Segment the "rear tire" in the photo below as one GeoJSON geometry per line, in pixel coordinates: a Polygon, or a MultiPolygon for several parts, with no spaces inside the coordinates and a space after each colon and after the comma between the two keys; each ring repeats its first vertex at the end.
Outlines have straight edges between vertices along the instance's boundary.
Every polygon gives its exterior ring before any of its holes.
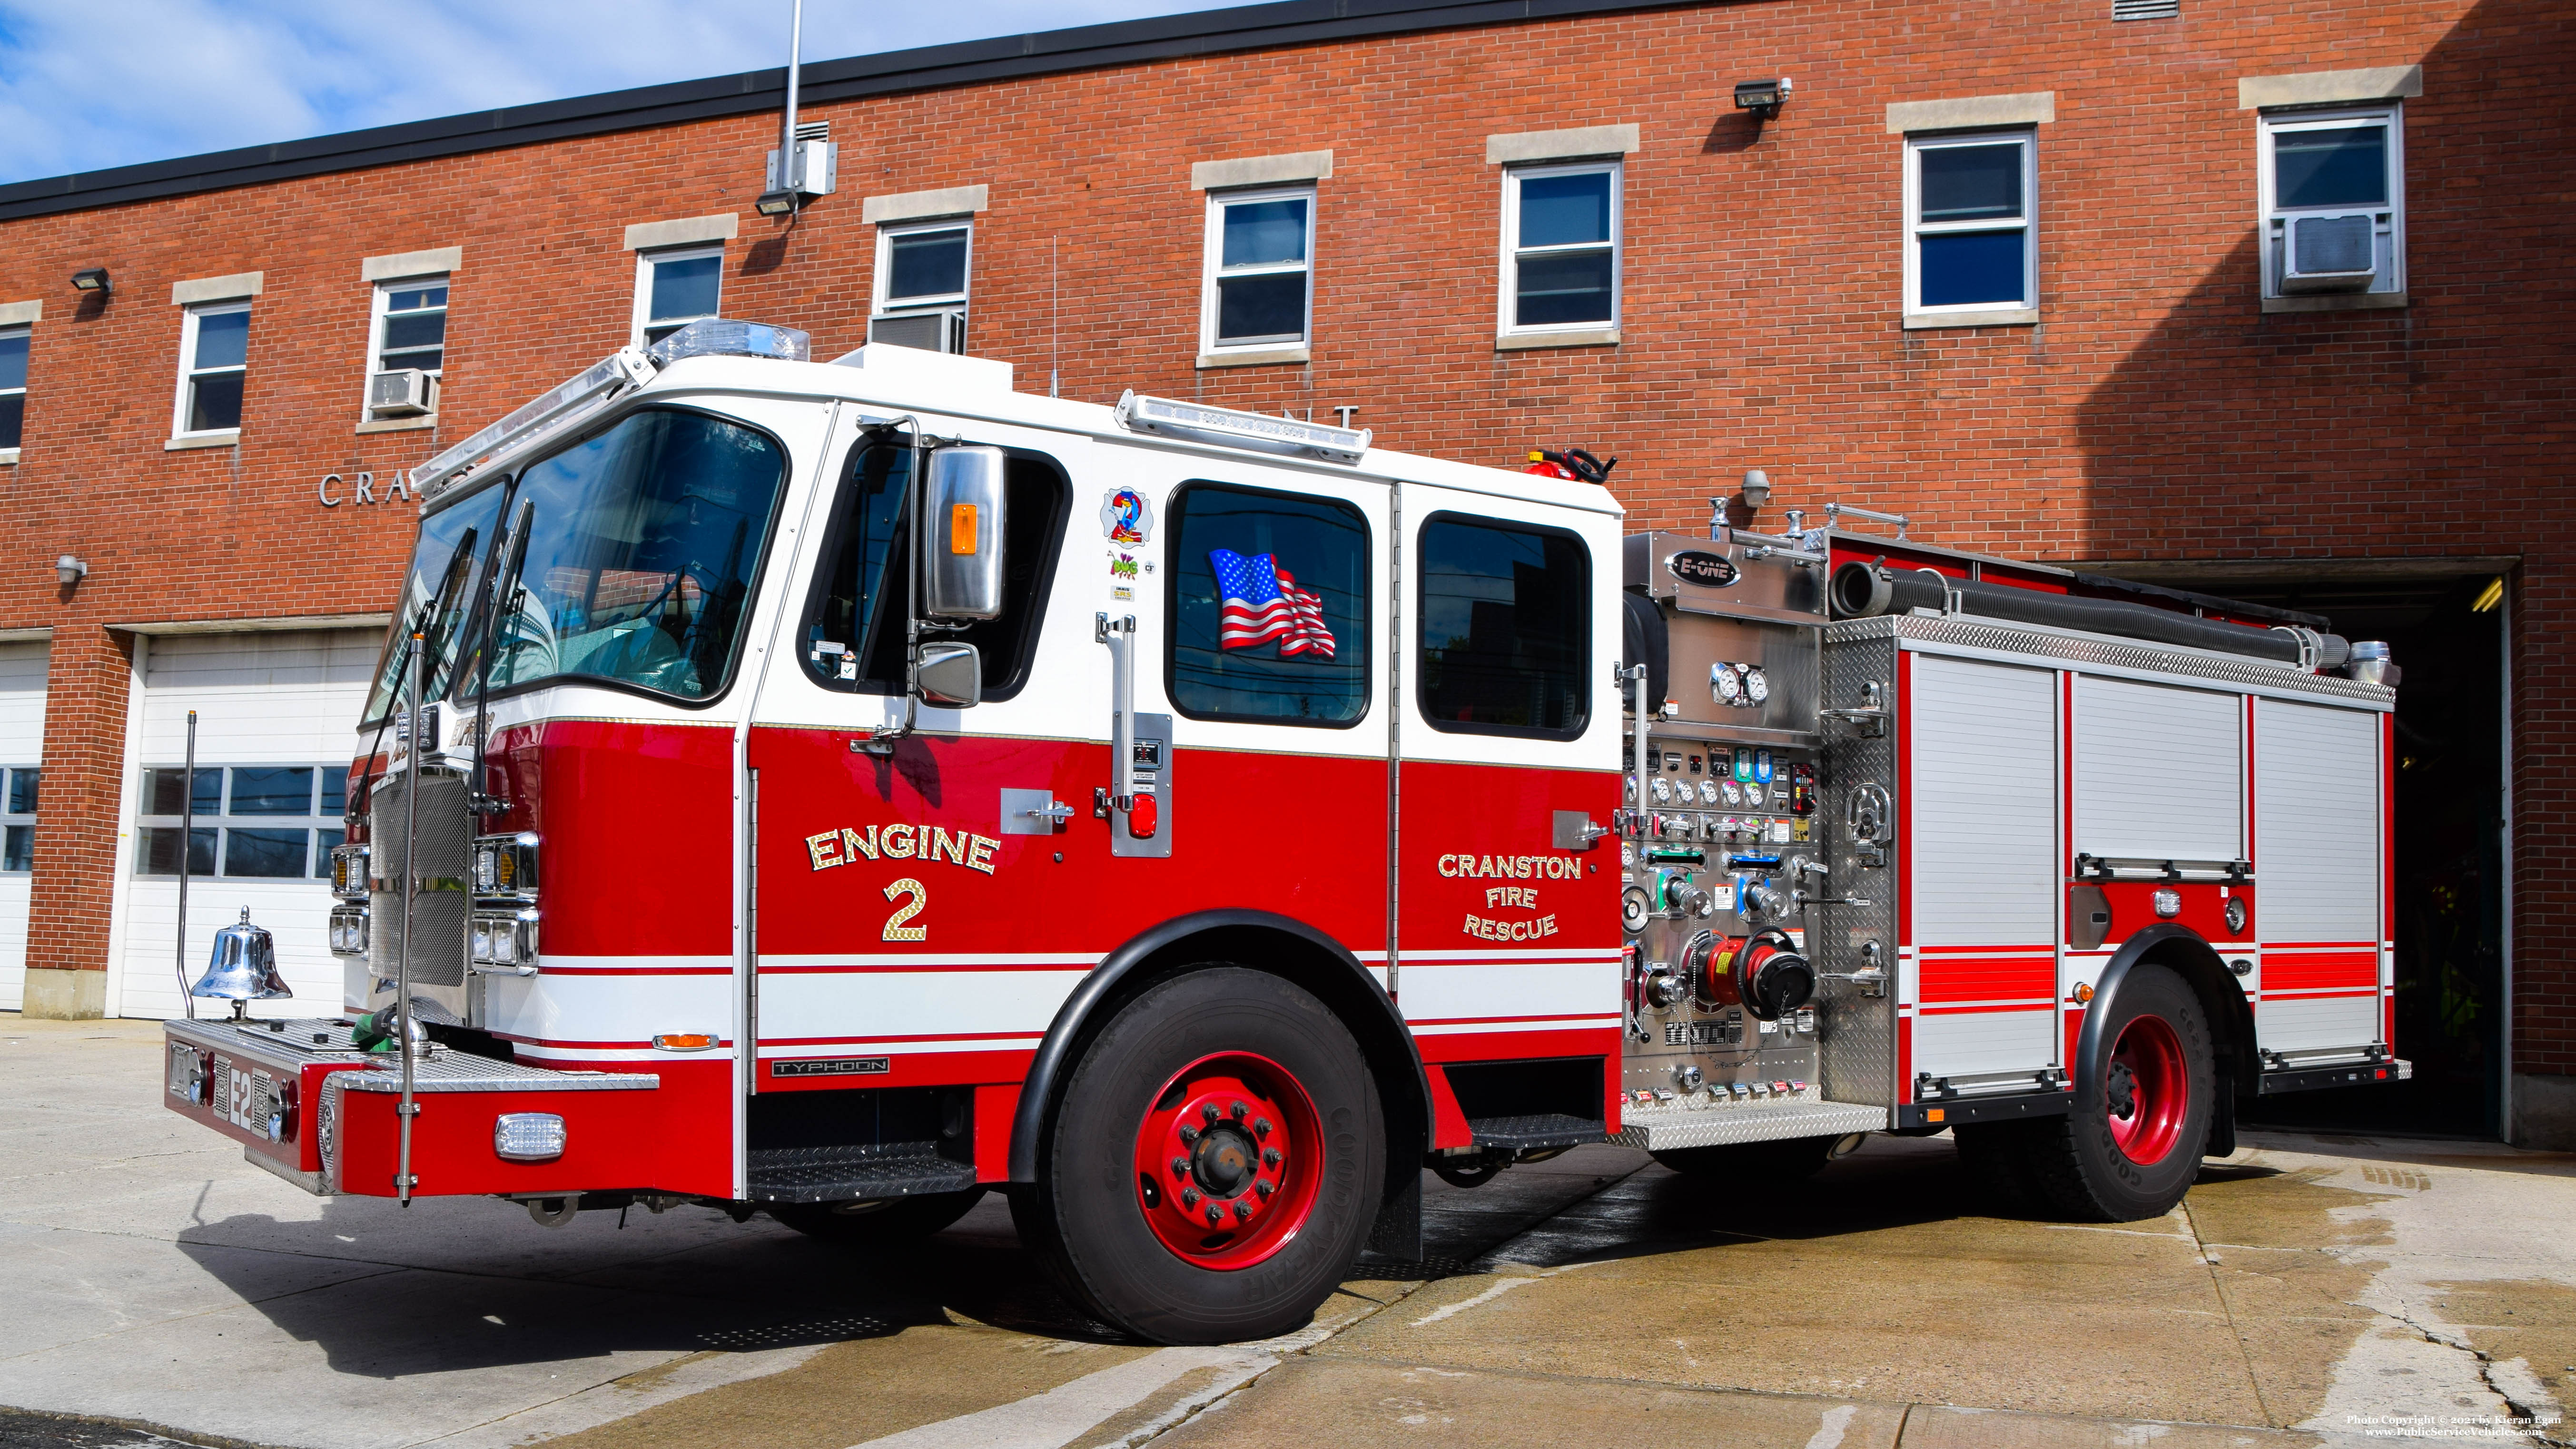
{"type": "Polygon", "coordinates": [[[783,1225],[819,1240],[850,1246],[882,1246],[911,1242],[936,1233],[954,1224],[978,1203],[986,1190],[980,1186],[956,1192],[921,1195],[893,1200],[860,1212],[844,1212],[829,1204],[783,1205],[768,1210],[783,1225]]]}
{"type": "Polygon", "coordinates": [[[2025,1162],[2031,1180],[2049,1206],[2071,1218],[2095,1221],[2134,1221],[2162,1216],[2178,1204],[2198,1174],[2215,1104],[2214,1054],[2207,1022],[2197,996],[2175,971],[2152,963],[2132,969],[2117,990],[2102,1032],[2112,1051],[2095,1078],[2078,1081],[2067,1117],[2029,1123],[2025,1162]]]}
{"type": "Polygon", "coordinates": [[[2032,1144],[2031,1121],[2007,1121],[1988,1124],[1966,1125],[1951,1130],[1970,1200],[1987,1213],[1999,1216],[2021,1216],[2044,1210],[2045,1201],[2031,1168],[2032,1144]]]}
{"type": "Polygon", "coordinates": [[[1376,1084],[1348,1028],[1315,998],[1274,975],[1238,967],[1210,965],[1151,987],[1117,1013],[1089,1046],[1063,1088],[1041,1148],[1036,1184],[1012,1193],[1014,1223],[1069,1296],[1103,1320],[1151,1342],[1207,1344],[1273,1337],[1302,1325],[1344,1279],[1364,1244],[1381,1197],[1385,1148],[1376,1084]]]}
{"type": "Polygon", "coordinates": [[[1803,1181],[1817,1172],[1829,1161],[1838,1136],[1822,1136],[1657,1151],[1649,1154],[1662,1166],[1688,1177],[1730,1181],[1748,1187],[1803,1181]]]}

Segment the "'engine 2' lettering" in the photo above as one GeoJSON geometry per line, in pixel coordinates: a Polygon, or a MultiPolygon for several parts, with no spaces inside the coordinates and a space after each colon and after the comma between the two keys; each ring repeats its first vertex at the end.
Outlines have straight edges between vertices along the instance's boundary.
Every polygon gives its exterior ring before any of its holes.
{"type": "Polygon", "coordinates": [[[1581,863],[1570,857],[1544,856],[1505,856],[1458,854],[1444,854],[1438,858],[1437,872],[1445,878],[1575,879],[1581,875],[1581,863]]]}
{"type": "Polygon", "coordinates": [[[992,858],[1001,846],[999,840],[962,830],[952,831],[932,826],[898,823],[861,829],[845,828],[818,833],[805,839],[814,871],[855,863],[860,859],[918,859],[934,863],[943,860],[989,875],[995,873],[992,858]]]}

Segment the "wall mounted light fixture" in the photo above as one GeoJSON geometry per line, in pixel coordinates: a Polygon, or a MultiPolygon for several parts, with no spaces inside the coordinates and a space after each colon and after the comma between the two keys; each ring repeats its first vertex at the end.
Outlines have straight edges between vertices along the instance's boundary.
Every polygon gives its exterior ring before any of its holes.
{"type": "Polygon", "coordinates": [[[84,561],[70,554],[58,556],[55,567],[59,584],[67,588],[76,586],[89,571],[89,565],[84,561]]]}
{"type": "Polygon", "coordinates": [[[1757,120],[1766,120],[1777,115],[1794,87],[1791,78],[1785,77],[1736,83],[1733,90],[1735,108],[1752,112],[1757,120]]]}
{"type": "Polygon", "coordinates": [[[71,279],[72,286],[78,291],[99,293],[103,296],[112,294],[112,282],[108,270],[103,267],[90,267],[75,272],[71,279]]]}

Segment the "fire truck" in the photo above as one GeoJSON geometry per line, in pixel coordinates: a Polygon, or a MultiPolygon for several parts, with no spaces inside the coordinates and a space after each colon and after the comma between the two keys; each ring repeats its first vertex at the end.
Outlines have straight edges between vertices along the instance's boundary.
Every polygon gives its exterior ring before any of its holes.
{"type": "Polygon", "coordinates": [[[991,1189],[1074,1304],[1147,1341],[1259,1339],[1301,1324],[1365,1252],[1420,1257],[1422,1171],[1457,1184],[1605,1140],[1726,1188],[1807,1175],[1873,1133],[1954,1134],[1969,1163],[2052,1214],[2121,1221],[2168,1212],[2258,1095],[2406,1076],[2391,1047],[2391,663],[2314,619],[1922,543],[1905,519],[1834,506],[1754,529],[1747,491],[1703,533],[1629,532],[1598,468],[1511,471],[1373,449],[1369,431],[1129,393],[1114,408],[1015,391],[1006,363],[878,344],[818,365],[794,330],[711,320],[612,356],[415,470],[420,534],[354,752],[330,926],[346,999],[328,1016],[263,1018],[265,932],[229,927],[201,994],[234,998],[233,1014],[168,1024],[165,1105],[243,1142],[249,1159],[316,1194],[496,1196],[553,1225],[587,1210],[707,1205],[849,1244],[892,1245],[948,1226],[991,1189]]]}

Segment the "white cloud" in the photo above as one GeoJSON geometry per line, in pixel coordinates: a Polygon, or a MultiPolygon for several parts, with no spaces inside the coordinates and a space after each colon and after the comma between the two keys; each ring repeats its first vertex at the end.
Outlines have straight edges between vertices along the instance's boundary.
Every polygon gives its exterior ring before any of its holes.
{"type": "MultiPolygon", "coordinates": [[[[786,58],[789,0],[444,0],[439,5],[368,0],[0,0],[0,183],[778,65],[786,58]]],[[[807,0],[804,53],[808,61],[1205,8],[1205,0],[986,0],[950,7],[895,6],[867,0],[807,0]]]]}

